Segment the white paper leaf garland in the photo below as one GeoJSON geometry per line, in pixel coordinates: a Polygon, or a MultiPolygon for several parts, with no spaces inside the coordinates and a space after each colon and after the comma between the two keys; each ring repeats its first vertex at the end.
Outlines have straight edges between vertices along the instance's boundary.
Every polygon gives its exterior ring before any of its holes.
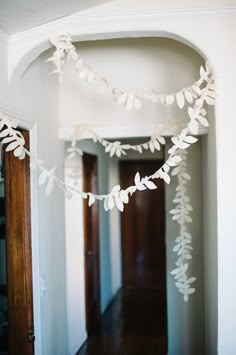
{"type": "Polygon", "coordinates": [[[179,169],[178,170],[178,175],[177,176],[178,182],[175,195],[173,202],[176,206],[169,212],[172,216],[172,220],[177,222],[179,225],[179,234],[175,241],[176,242],[175,246],[173,250],[177,255],[177,260],[175,264],[176,265],[175,269],[170,272],[174,276],[176,288],[178,288],[179,292],[183,294],[184,301],[188,302],[190,294],[195,293],[195,288],[191,285],[196,281],[196,277],[188,277],[189,262],[192,258],[191,252],[193,249],[191,244],[192,238],[188,231],[187,224],[192,222],[191,215],[192,207],[190,203],[190,199],[187,195],[187,191],[186,184],[191,178],[187,171],[187,150],[181,150],[178,152],[182,160],[179,165],[179,166],[172,171],[172,175],[177,175],[175,169],[179,169]]]}
{"type": "Polygon", "coordinates": [[[122,90],[111,85],[106,78],[99,74],[81,58],[72,42],[71,34],[65,33],[64,34],[54,35],[49,38],[50,42],[54,45],[56,49],[52,57],[48,58],[46,62],[52,62],[56,68],[51,74],[58,74],[62,83],[64,59],[73,60],[75,63],[75,70],[77,71],[79,79],[85,80],[89,83],[97,83],[101,92],[106,88],[109,89],[115,100],[119,105],[123,105],[128,111],[132,109],[140,110],[142,106],[142,101],[146,100],[165,105],[171,105],[175,103],[181,110],[185,105],[186,103],[191,104],[201,96],[200,100],[206,101],[210,105],[214,104],[214,86],[209,85],[212,77],[209,64],[207,62],[204,69],[202,66],[200,69],[200,78],[190,86],[175,93],[167,94],[157,93],[154,89],[149,92],[145,92],[142,90],[136,90],[125,92],[122,90]],[[207,85],[207,88],[202,86],[207,85]]]}
{"type": "MultiPolygon", "coordinates": [[[[11,121],[0,113],[0,126],[1,128],[0,135],[6,138],[15,137],[19,145],[11,146],[12,150],[16,149],[20,146],[22,151],[21,156],[18,156],[19,160],[27,155],[30,157],[30,165],[31,169],[38,169],[40,173],[39,176],[39,185],[46,185],[45,191],[47,196],[52,192],[55,186],[64,191],[66,197],[71,197],[73,193],[80,194],[85,199],[87,199],[90,206],[97,200],[104,201],[104,208],[107,210],[111,209],[115,206],[121,211],[123,211],[124,205],[129,202],[129,197],[138,190],[140,191],[148,189],[152,189],[156,188],[155,182],[151,181],[158,178],[162,178],[167,182],[171,181],[169,173],[171,167],[177,166],[181,160],[181,157],[176,152],[178,147],[174,145],[172,148],[172,152],[167,160],[161,168],[152,175],[147,177],[141,178],[139,174],[137,173],[134,180],[134,185],[129,187],[125,190],[122,190],[119,185],[114,187],[111,192],[105,195],[95,195],[90,192],[84,192],[79,190],[75,187],[66,184],[56,176],[56,167],[50,169],[46,169],[43,162],[29,152],[24,146],[24,142],[20,133],[16,128],[17,126],[15,122],[11,121]]],[[[178,144],[181,140],[184,140],[187,134],[186,130],[179,135],[178,144]]],[[[9,142],[5,140],[5,144],[8,144],[9,142]]]]}
{"type": "Polygon", "coordinates": [[[21,132],[16,130],[17,124],[14,120],[10,121],[5,115],[0,114],[0,138],[3,138],[1,142],[6,145],[5,151],[7,152],[9,151],[13,151],[14,156],[20,159],[24,159],[25,157],[25,151],[24,146],[25,142],[24,138],[21,133],[21,132]]]}
{"type": "Polygon", "coordinates": [[[160,135],[163,133],[163,127],[155,129],[155,132],[147,142],[142,143],[134,145],[128,144],[123,144],[119,141],[108,141],[99,136],[91,126],[82,123],[75,126],[71,139],[71,146],[67,149],[68,155],[67,159],[71,159],[76,158],[77,155],[83,155],[83,152],[76,146],[76,142],[83,139],[84,134],[88,133],[92,138],[94,142],[98,142],[105,148],[105,152],[109,154],[110,157],[116,156],[121,157],[122,155],[126,155],[128,150],[132,150],[142,154],[143,150],[149,150],[153,153],[161,150],[161,146],[166,144],[165,138],[160,135]]]}
{"type": "MultiPolygon", "coordinates": [[[[70,34],[64,33],[49,39],[56,48],[52,57],[46,61],[54,63],[55,69],[51,74],[59,74],[60,82],[62,82],[63,72],[63,66],[66,59],[76,62],[75,67],[78,77],[90,83],[96,83],[101,92],[107,87],[118,104],[122,105],[128,110],[134,109],[140,110],[143,101],[147,100],[165,105],[176,104],[181,110],[187,103],[189,120],[185,128],[177,135],[171,138],[173,144],[168,153],[168,158],[161,168],[148,177],[141,177],[138,172],[135,176],[133,185],[124,190],[117,184],[107,195],[95,195],[90,192],[80,191],[77,187],[66,184],[56,176],[56,168],[46,169],[43,161],[32,155],[25,147],[25,142],[23,136],[17,129],[17,123],[0,113],[0,137],[7,151],[12,151],[17,159],[24,159],[27,154],[30,158],[30,168],[38,170],[39,174],[38,179],[39,185],[44,185],[47,196],[52,192],[55,186],[63,191],[66,198],[71,198],[75,193],[87,200],[90,207],[98,200],[103,201],[105,210],[110,210],[116,207],[122,212],[130,198],[137,190],[142,191],[148,189],[152,190],[158,188],[153,180],[161,178],[168,184],[171,176],[177,175],[178,183],[174,200],[175,206],[170,212],[174,221],[178,223],[180,227],[179,235],[176,239],[176,244],[173,250],[177,255],[176,268],[171,272],[174,277],[176,286],[186,302],[195,289],[192,285],[197,278],[188,276],[189,265],[192,255],[191,236],[187,229],[187,224],[192,222],[190,214],[192,209],[189,198],[186,194],[186,184],[191,178],[186,170],[187,148],[198,140],[193,136],[198,134],[199,125],[208,126],[204,104],[214,105],[215,100],[214,77],[207,62],[200,70],[200,78],[192,85],[175,93],[167,94],[161,94],[153,90],[147,92],[136,90],[125,92],[110,85],[107,80],[82,60],[72,42],[70,34]]],[[[153,152],[161,148],[165,141],[160,132],[153,134],[149,141],[136,145],[122,144],[118,141],[110,142],[100,138],[93,130],[92,134],[94,142],[99,142],[104,146],[105,150],[111,157],[115,155],[119,157],[130,149],[142,153],[145,149],[153,152]]],[[[68,150],[68,159],[72,160],[84,153],[76,145],[76,141],[80,139],[86,131],[92,129],[83,124],[75,129],[71,142],[71,146],[68,150]]]]}

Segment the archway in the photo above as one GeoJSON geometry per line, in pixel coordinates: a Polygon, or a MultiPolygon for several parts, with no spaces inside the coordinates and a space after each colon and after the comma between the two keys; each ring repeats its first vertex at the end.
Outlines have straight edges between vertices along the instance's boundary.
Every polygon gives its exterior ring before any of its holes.
{"type": "MultiPolygon", "coordinates": [[[[212,159],[212,154],[214,154],[214,141],[213,143],[214,137],[214,131],[212,131],[212,139],[211,141],[212,145],[210,144],[205,143],[205,148],[203,149],[207,149],[207,152],[209,149],[209,154],[211,157],[212,159]]],[[[211,171],[212,172],[208,174],[208,178],[210,181],[210,176],[214,175],[213,170],[214,172],[214,166],[211,171]]],[[[204,162],[206,168],[208,166],[208,162],[206,161],[204,162]]],[[[175,337],[175,336],[172,332],[172,339],[176,338],[175,337]]],[[[207,230],[210,228],[209,225],[204,229],[207,230]]],[[[137,37],[137,33],[134,34],[136,35],[132,34],[136,37],[137,37]]],[[[147,35],[148,32],[145,32],[144,35],[147,35]]],[[[110,36],[115,36],[114,34],[110,34],[110,36]]],[[[127,33],[126,32],[125,37],[127,36],[127,33]]],[[[169,316],[171,317],[170,313],[169,311],[169,316]]],[[[161,34],[159,33],[159,35],[163,35],[161,34]]],[[[214,193],[212,190],[212,194],[214,193]]],[[[208,247],[210,248],[210,244],[208,247]]],[[[214,256],[212,256],[213,258],[214,260],[214,256]]],[[[172,302],[168,303],[171,304],[171,303],[172,302]]],[[[129,35],[131,35],[130,33],[129,35]]],[[[184,41],[183,39],[182,41],[184,41]]],[[[45,59],[45,56],[44,57],[45,59]]],[[[59,95],[60,97],[60,94],[59,95]]],[[[207,258],[207,255],[206,256],[207,258]]]]}

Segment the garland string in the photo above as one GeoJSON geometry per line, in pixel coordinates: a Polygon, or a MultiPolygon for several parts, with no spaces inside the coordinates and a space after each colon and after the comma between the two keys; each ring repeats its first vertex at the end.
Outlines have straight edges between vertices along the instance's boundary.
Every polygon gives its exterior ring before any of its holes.
{"type": "MultiPolygon", "coordinates": [[[[145,92],[140,89],[126,92],[113,86],[105,77],[100,74],[84,61],[72,43],[72,39],[70,33],[64,33],[57,35],[52,35],[49,39],[52,45],[56,48],[52,56],[45,61],[48,62],[52,62],[56,68],[50,73],[59,75],[59,80],[61,84],[63,80],[63,68],[66,57],[68,61],[75,61],[75,68],[78,78],[87,82],[97,84],[101,93],[106,89],[110,91],[114,99],[118,104],[123,105],[128,110],[135,109],[140,110],[142,106],[142,102],[145,100],[155,103],[159,103],[168,106],[176,103],[181,110],[184,107],[186,103],[191,105],[202,93],[201,87],[203,83],[209,80],[209,76],[211,72],[210,64],[206,62],[205,67],[201,66],[200,69],[200,77],[192,85],[182,89],[177,92],[169,94],[158,93],[155,89],[149,92],[145,92]]],[[[206,100],[208,104],[214,104],[214,88],[212,85],[212,93],[208,89],[208,94],[206,100]]]]}

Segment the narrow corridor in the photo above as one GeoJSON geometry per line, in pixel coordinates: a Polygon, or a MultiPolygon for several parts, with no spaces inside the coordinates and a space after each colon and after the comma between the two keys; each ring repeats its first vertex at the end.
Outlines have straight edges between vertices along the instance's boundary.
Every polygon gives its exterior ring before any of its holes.
{"type": "Polygon", "coordinates": [[[160,298],[160,291],[157,289],[129,289],[120,291],[102,317],[99,326],[90,335],[87,341],[77,354],[78,355],[160,355],[167,354],[167,331],[166,316],[165,312],[166,308],[165,300],[160,298]]]}

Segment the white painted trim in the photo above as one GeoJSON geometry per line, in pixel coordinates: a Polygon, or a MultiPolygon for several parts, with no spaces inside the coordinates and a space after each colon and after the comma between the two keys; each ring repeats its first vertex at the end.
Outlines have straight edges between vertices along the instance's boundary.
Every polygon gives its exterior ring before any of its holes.
{"type": "MultiPolygon", "coordinates": [[[[32,264],[33,286],[33,301],[34,319],[34,323],[35,343],[34,345],[35,355],[42,355],[42,344],[41,321],[41,289],[40,270],[39,247],[38,222],[38,176],[36,170],[32,171],[31,169],[31,232],[32,254],[32,264]]],[[[37,124],[36,121],[32,129],[30,129],[30,150],[33,155],[37,156],[37,124]]]]}
{"type": "Polygon", "coordinates": [[[171,33],[170,24],[174,21],[181,21],[200,17],[219,16],[236,16],[236,5],[229,7],[204,8],[200,9],[189,9],[162,11],[152,10],[154,11],[147,11],[114,12],[112,8],[108,11],[96,14],[94,10],[89,10],[68,16],[33,28],[13,35],[9,36],[9,50],[8,55],[9,59],[8,72],[9,83],[14,77],[20,78],[31,62],[44,51],[51,47],[48,38],[50,35],[64,31],[69,31],[73,37],[73,41],[134,37],[157,36],[172,38],[187,44],[199,52],[198,45],[194,43],[190,37],[188,40],[183,37],[181,33],[171,33]]]}
{"type": "Polygon", "coordinates": [[[67,355],[75,355],[82,347],[87,339],[87,332],[84,332],[79,339],[79,341],[75,343],[71,349],[69,349],[69,354],[67,355]]]}
{"type": "MultiPolygon", "coordinates": [[[[129,126],[131,127],[123,126],[112,126],[100,127],[94,128],[96,132],[100,137],[110,139],[127,138],[150,137],[153,133],[156,125],[147,126],[149,125],[141,126],[129,126]]],[[[59,138],[66,141],[70,140],[73,133],[73,127],[64,127],[58,129],[59,138]]],[[[199,136],[208,134],[208,128],[201,126],[199,128],[199,136]]],[[[170,131],[166,130],[162,135],[167,137],[172,135],[170,131]]],[[[86,139],[92,138],[92,134],[85,134],[83,138],[86,139]]],[[[179,127],[184,128],[187,124],[180,124],[179,127]]]]}
{"type": "Polygon", "coordinates": [[[9,41],[9,36],[7,32],[3,29],[0,27],[0,42],[5,43],[7,46],[9,41]]]}
{"type": "MultiPolygon", "coordinates": [[[[40,288],[40,280],[39,257],[39,249],[38,226],[38,187],[37,172],[31,172],[30,178],[31,198],[31,237],[32,259],[32,268],[33,290],[33,302],[34,324],[35,342],[34,347],[35,351],[35,355],[42,355],[41,323],[41,311],[40,288]]],[[[16,119],[20,127],[25,129],[29,131],[30,135],[30,151],[37,156],[37,123],[33,120],[26,116],[17,113],[9,107],[5,105],[0,105],[0,111],[4,114],[10,118],[16,119]]]]}
{"type": "Polygon", "coordinates": [[[184,19],[200,17],[236,15],[236,5],[234,6],[230,6],[198,8],[173,9],[167,10],[152,10],[126,11],[122,11],[114,13],[112,9],[104,14],[97,13],[99,14],[88,13],[95,10],[89,10],[73,14],[32,28],[15,34],[10,35],[10,40],[11,42],[16,40],[25,39],[26,36],[33,36],[40,31],[51,33],[49,32],[54,28],[59,28],[73,23],[80,24],[94,25],[96,26],[107,23],[107,21],[115,23],[138,21],[145,21],[165,19],[169,19],[173,17],[184,19]]]}
{"type": "Polygon", "coordinates": [[[28,130],[32,130],[33,129],[35,125],[35,121],[33,120],[29,117],[25,115],[20,113],[16,113],[16,111],[11,107],[0,102],[0,111],[4,114],[10,118],[15,119],[18,121],[20,127],[28,130]]]}

